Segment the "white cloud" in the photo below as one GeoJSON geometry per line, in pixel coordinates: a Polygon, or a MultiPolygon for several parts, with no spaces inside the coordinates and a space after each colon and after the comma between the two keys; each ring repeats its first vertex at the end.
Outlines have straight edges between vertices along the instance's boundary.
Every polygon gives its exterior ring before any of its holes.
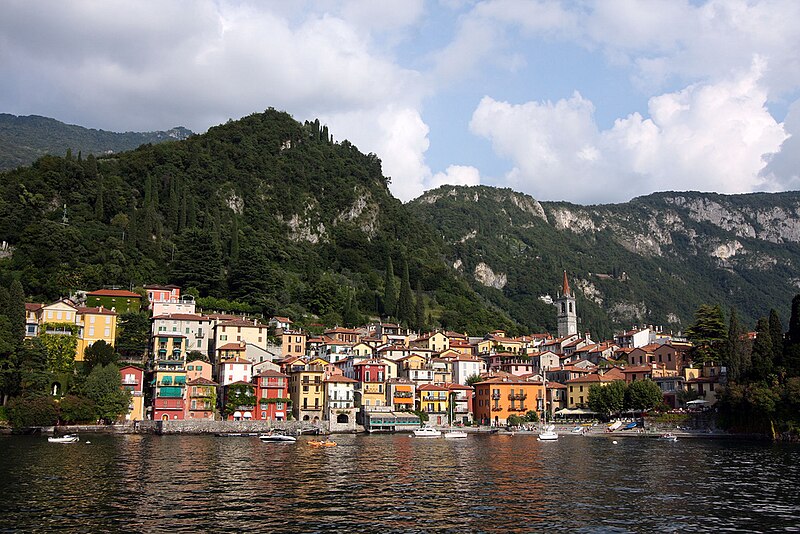
{"type": "Polygon", "coordinates": [[[478,169],[472,166],[450,165],[445,172],[441,172],[437,173],[428,181],[427,186],[428,189],[436,188],[443,185],[464,185],[471,186],[480,184],[480,174],[478,169]]]}
{"type": "Polygon", "coordinates": [[[765,180],[764,189],[775,191],[782,190],[800,190],[800,99],[792,104],[784,121],[784,128],[789,137],[782,144],[779,151],[767,156],[767,164],[761,173],[761,177],[765,180]]]}
{"type": "Polygon", "coordinates": [[[760,84],[762,64],[756,60],[750,71],[725,82],[689,86],[681,91],[650,98],[648,119],[636,113],[616,121],[611,129],[599,131],[593,116],[594,106],[579,94],[556,102],[530,102],[516,106],[485,97],[474,112],[470,126],[473,132],[491,140],[494,151],[512,160],[514,167],[505,178],[509,185],[543,199],[566,199],[579,202],[598,202],[627,200],[634,196],[664,189],[691,189],[731,193],[758,190],[764,181],[758,176],[764,165],[764,154],[776,152],[786,137],[782,126],[765,109],[766,91],[760,84]]]}

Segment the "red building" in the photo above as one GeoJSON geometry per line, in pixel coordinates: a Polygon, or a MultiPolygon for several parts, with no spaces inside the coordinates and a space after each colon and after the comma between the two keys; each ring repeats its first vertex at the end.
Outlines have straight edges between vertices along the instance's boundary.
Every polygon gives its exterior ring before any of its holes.
{"type": "Polygon", "coordinates": [[[268,370],[254,376],[256,401],[256,407],[255,420],[266,420],[281,421],[286,420],[289,409],[288,402],[289,398],[288,389],[288,376],[282,373],[272,370],[268,370]]]}

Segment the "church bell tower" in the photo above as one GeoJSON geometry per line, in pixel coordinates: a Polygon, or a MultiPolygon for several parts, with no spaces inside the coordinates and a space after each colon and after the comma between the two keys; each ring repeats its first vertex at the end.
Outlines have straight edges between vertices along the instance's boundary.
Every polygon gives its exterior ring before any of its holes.
{"type": "Polygon", "coordinates": [[[570,289],[566,271],[564,270],[562,290],[560,295],[555,301],[558,312],[557,317],[558,333],[558,337],[562,338],[570,335],[577,334],[577,324],[576,303],[574,294],[570,289]]]}

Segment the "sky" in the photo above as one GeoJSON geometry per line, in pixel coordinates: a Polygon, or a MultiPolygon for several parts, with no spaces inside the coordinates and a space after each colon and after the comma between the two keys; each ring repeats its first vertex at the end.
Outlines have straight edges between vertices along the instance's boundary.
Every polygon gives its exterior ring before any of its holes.
{"type": "Polygon", "coordinates": [[[338,141],[347,139],[364,152],[379,155],[393,194],[404,202],[443,184],[505,186],[543,200],[563,200],[583,204],[621,202],[656,191],[691,190],[738,193],[800,189],[800,3],[796,0],[600,0],[596,1],[494,0],[321,0],[313,1],[153,0],[121,1],[2,0],[0,10],[0,113],[49,116],[71,124],[114,131],[155,131],[182,125],[200,133],[215,125],[274,107],[302,121],[320,118],[338,141]]]}

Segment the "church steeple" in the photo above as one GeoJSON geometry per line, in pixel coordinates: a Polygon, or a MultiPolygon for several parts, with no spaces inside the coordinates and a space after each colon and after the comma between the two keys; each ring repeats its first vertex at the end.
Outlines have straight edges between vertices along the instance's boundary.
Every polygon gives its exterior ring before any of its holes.
{"type": "Polygon", "coordinates": [[[570,296],[572,295],[570,289],[567,274],[565,269],[563,273],[562,295],[563,296],[570,296]]]}
{"type": "Polygon", "coordinates": [[[558,311],[557,316],[558,336],[561,338],[570,335],[577,334],[577,323],[576,302],[575,297],[570,288],[566,271],[565,269],[563,276],[562,291],[560,296],[555,302],[558,311]]]}

